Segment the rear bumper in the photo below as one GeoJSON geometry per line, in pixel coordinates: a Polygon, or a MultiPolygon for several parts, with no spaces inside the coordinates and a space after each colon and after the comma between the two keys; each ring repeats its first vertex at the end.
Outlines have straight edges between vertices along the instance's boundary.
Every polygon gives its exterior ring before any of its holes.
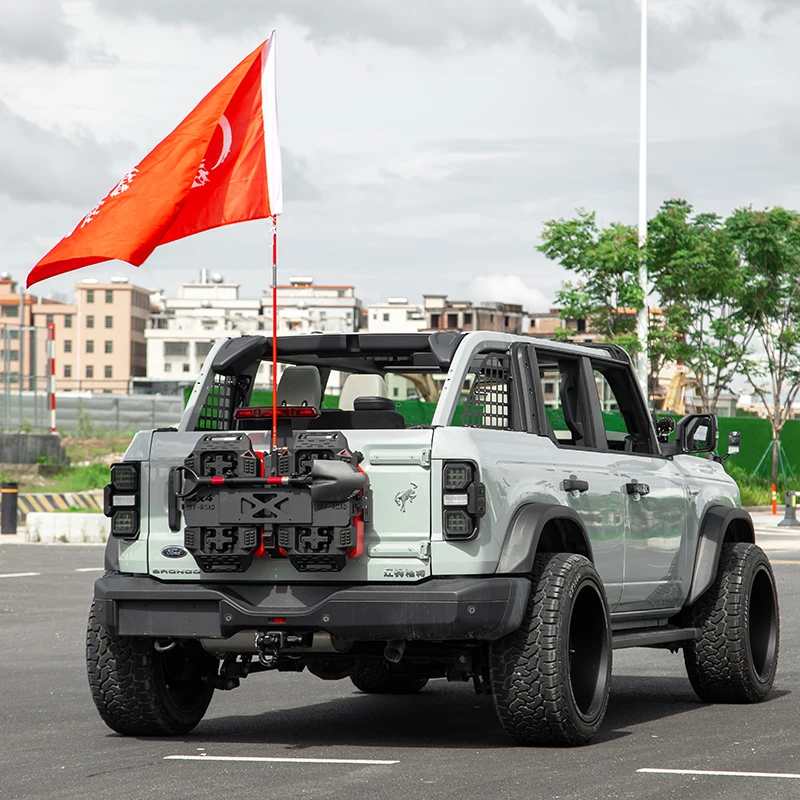
{"type": "Polygon", "coordinates": [[[528,600],[531,582],[524,577],[437,578],[415,585],[363,585],[351,586],[311,585],[201,584],[169,583],[145,576],[110,574],[95,583],[96,614],[104,628],[118,635],[161,637],[206,638],[227,637],[242,629],[298,629],[326,631],[336,637],[353,640],[496,640],[520,626],[528,600]]]}

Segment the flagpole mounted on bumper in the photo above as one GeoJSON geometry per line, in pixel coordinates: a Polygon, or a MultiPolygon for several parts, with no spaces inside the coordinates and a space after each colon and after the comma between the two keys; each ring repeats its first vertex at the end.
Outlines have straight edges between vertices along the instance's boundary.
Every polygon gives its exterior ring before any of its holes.
{"type": "Polygon", "coordinates": [[[277,407],[278,403],[277,394],[278,379],[277,334],[278,325],[277,320],[278,315],[277,296],[277,215],[273,215],[272,220],[272,403],[273,411],[272,415],[271,448],[273,452],[277,450],[277,407]]]}
{"type": "Polygon", "coordinates": [[[267,193],[272,225],[272,400],[273,409],[271,437],[271,448],[274,453],[277,449],[277,407],[278,365],[277,336],[278,329],[277,278],[277,216],[282,213],[282,173],[277,108],[277,91],[275,41],[276,35],[274,30],[262,50],[262,113],[264,124],[264,139],[267,193]]]}

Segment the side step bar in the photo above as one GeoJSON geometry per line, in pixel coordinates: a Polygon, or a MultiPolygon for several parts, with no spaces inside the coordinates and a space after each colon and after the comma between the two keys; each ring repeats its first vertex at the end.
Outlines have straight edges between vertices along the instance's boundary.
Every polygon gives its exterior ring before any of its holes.
{"type": "Polygon", "coordinates": [[[616,632],[612,632],[612,650],[636,647],[648,647],[681,646],[684,642],[699,639],[701,635],[701,628],[682,628],[675,626],[666,626],[657,628],[623,630],[616,632]]]}

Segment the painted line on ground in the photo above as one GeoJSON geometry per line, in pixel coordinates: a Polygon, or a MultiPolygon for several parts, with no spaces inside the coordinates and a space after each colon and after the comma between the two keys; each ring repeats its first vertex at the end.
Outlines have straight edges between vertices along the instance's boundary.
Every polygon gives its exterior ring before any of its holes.
{"type": "Polygon", "coordinates": [[[800,779],[800,773],[779,773],[757,772],[704,770],[682,769],[641,768],[636,771],[639,773],[662,774],[709,776],[740,777],[765,778],[792,779],[800,779]]]}
{"type": "Polygon", "coordinates": [[[4,578],[25,577],[34,576],[38,576],[42,574],[38,572],[21,572],[19,573],[12,573],[0,574],[0,579],[4,578]]]}
{"type": "Polygon", "coordinates": [[[796,565],[800,564],[800,560],[796,560],[774,559],[770,559],[770,563],[775,564],[781,564],[796,565]]]}
{"type": "Polygon", "coordinates": [[[87,567],[83,568],[75,568],[75,572],[85,572],[104,571],[106,567],[87,567]]]}
{"type": "Polygon", "coordinates": [[[164,760],[214,761],[237,762],[293,763],[304,764],[333,764],[356,765],[392,765],[401,763],[397,760],[357,759],[317,758],[265,757],[239,756],[185,755],[167,755],[164,760]]]}

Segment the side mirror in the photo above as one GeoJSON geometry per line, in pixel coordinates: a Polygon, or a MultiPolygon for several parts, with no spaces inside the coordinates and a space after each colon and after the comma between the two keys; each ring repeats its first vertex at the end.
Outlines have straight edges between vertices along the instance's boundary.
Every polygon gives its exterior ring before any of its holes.
{"type": "Polygon", "coordinates": [[[661,450],[664,455],[675,455],[687,453],[693,454],[697,453],[712,452],[717,446],[718,429],[716,416],[709,414],[691,414],[679,420],[676,426],[676,442],[668,444],[662,444],[661,450]]]}
{"type": "Polygon", "coordinates": [[[701,453],[713,451],[717,445],[718,433],[716,416],[708,414],[693,414],[681,419],[676,426],[676,439],[682,453],[701,453]]]}
{"type": "Polygon", "coordinates": [[[737,455],[740,451],[740,447],[741,433],[738,431],[730,431],[728,438],[728,449],[726,457],[737,455]]]}

